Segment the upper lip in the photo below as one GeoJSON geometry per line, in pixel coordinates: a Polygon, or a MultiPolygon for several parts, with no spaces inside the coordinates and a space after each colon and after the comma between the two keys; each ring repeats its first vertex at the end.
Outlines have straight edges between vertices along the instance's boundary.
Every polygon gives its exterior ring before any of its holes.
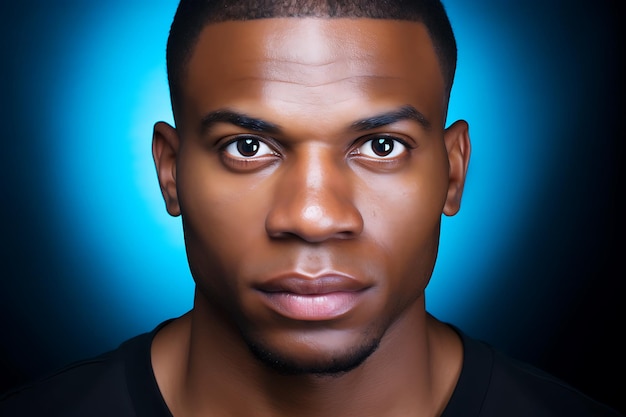
{"type": "Polygon", "coordinates": [[[284,274],[278,277],[270,279],[261,283],[256,286],[257,289],[264,292],[286,292],[301,295],[318,295],[327,294],[335,292],[353,292],[362,290],[367,288],[367,285],[350,276],[344,274],[332,272],[314,276],[309,276],[297,273],[284,274]]]}

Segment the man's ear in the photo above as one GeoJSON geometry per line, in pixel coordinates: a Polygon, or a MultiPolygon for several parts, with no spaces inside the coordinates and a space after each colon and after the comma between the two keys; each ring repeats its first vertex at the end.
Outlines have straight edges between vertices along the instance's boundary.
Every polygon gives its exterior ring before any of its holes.
{"type": "Polygon", "coordinates": [[[444,135],[444,140],[447,151],[449,163],[449,183],[447,196],[443,211],[446,216],[454,216],[459,210],[467,172],[470,157],[471,149],[469,134],[469,127],[466,121],[460,120],[454,123],[445,130],[444,135]]]}
{"type": "Polygon", "coordinates": [[[152,145],[152,152],[155,165],[162,194],[166,204],[166,209],[171,216],[178,216],[181,214],[176,185],[176,163],[180,142],[178,133],[174,127],[164,122],[158,122],[154,125],[152,145]]]}

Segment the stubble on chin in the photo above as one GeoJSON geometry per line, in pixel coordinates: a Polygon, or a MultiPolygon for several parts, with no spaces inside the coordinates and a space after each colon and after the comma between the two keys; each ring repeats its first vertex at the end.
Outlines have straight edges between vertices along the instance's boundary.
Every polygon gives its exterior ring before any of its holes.
{"type": "Polygon", "coordinates": [[[276,349],[270,348],[262,343],[252,340],[248,337],[244,337],[247,345],[252,354],[264,365],[281,375],[287,375],[300,376],[304,375],[326,377],[331,376],[340,376],[358,367],[377,350],[380,343],[380,339],[370,339],[358,346],[353,347],[341,352],[331,353],[329,357],[319,358],[317,359],[313,358],[309,361],[300,360],[289,357],[276,349]]]}

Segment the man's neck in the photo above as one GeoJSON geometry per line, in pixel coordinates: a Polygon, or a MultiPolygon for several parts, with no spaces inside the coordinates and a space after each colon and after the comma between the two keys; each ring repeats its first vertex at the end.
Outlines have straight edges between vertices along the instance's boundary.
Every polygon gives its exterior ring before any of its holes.
{"type": "Polygon", "coordinates": [[[174,417],[201,416],[300,416],[307,417],[335,415],[348,416],[435,416],[441,414],[453,392],[462,364],[462,346],[459,338],[453,330],[427,314],[423,307],[423,300],[419,300],[388,329],[376,351],[361,365],[351,371],[336,375],[282,375],[263,364],[251,353],[237,332],[211,316],[211,312],[202,311],[202,305],[163,328],[156,336],[152,349],[153,368],[161,392],[174,417]]]}

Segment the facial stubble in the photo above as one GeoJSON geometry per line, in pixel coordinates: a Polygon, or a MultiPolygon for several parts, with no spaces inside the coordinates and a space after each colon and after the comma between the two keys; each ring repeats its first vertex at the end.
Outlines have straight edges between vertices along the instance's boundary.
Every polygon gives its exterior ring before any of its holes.
{"type": "Polygon", "coordinates": [[[243,338],[252,354],[263,364],[272,370],[282,375],[307,375],[324,377],[331,376],[340,376],[362,365],[377,349],[380,343],[380,338],[368,338],[361,345],[355,346],[341,352],[337,352],[327,359],[322,359],[308,363],[291,358],[275,349],[273,349],[265,344],[252,338],[247,334],[242,334],[243,338]]]}

